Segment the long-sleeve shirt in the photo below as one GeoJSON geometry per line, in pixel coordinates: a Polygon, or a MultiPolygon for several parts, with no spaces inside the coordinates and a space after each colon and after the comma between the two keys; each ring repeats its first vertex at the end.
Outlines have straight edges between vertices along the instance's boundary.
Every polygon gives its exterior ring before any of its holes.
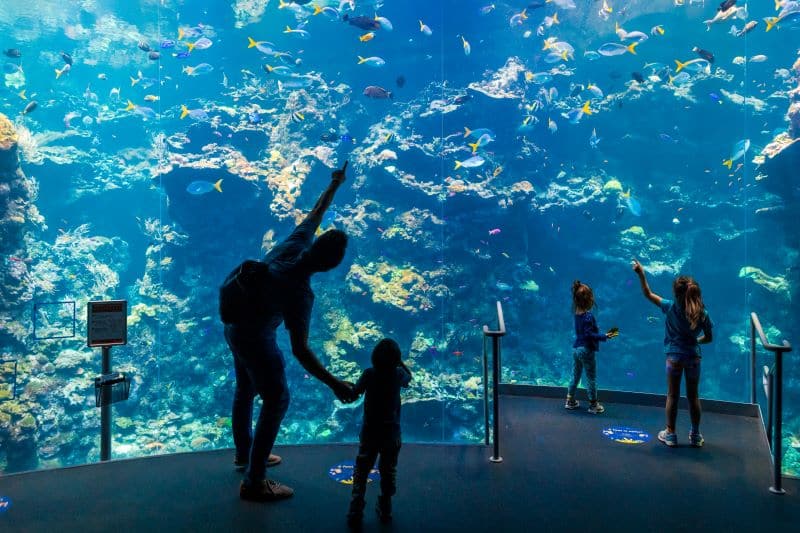
{"type": "Polygon", "coordinates": [[[376,435],[395,434],[399,436],[400,432],[400,412],[401,406],[400,389],[408,387],[411,379],[410,373],[402,367],[397,367],[387,372],[377,371],[373,368],[369,368],[364,371],[354,387],[355,394],[365,393],[364,410],[364,416],[362,434],[376,435]]]}
{"type": "Polygon", "coordinates": [[[574,321],[576,338],[572,348],[575,348],[583,346],[590,350],[595,351],[599,350],[599,342],[606,341],[607,337],[605,333],[600,333],[594,316],[589,310],[583,313],[574,315],[574,321]]]}

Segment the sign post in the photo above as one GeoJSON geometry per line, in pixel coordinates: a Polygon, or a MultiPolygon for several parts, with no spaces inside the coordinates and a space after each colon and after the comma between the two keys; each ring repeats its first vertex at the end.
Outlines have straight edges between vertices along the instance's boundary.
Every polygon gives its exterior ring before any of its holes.
{"type": "Polygon", "coordinates": [[[111,370],[110,351],[111,346],[118,345],[125,345],[127,341],[127,300],[114,300],[112,301],[92,301],[88,303],[87,312],[87,346],[92,347],[102,347],[102,375],[95,379],[96,405],[101,408],[101,461],[109,461],[111,454],[111,404],[118,401],[127,399],[129,390],[129,382],[123,374],[112,374],[111,370]]]}

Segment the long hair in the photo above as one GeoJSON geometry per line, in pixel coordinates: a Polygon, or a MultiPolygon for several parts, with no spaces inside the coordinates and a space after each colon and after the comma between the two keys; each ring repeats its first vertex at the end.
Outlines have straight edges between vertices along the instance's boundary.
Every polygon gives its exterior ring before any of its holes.
{"type": "Polygon", "coordinates": [[[704,315],[705,309],[700,287],[692,277],[688,276],[680,276],[673,282],[673,291],[676,301],[684,309],[685,315],[692,329],[696,329],[704,315]]]}
{"type": "Polygon", "coordinates": [[[400,348],[397,342],[392,339],[384,338],[374,347],[371,357],[372,366],[378,371],[385,372],[397,367],[400,363],[402,357],[400,348]]]}
{"type": "Polygon", "coordinates": [[[572,288],[572,311],[575,312],[579,309],[587,311],[593,308],[595,304],[593,292],[589,286],[580,282],[579,280],[574,280],[572,288]]]}

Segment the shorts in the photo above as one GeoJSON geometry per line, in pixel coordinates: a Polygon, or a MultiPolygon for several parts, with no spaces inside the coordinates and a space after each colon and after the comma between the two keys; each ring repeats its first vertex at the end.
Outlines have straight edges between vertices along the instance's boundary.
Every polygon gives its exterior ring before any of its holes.
{"type": "Polygon", "coordinates": [[[688,380],[699,380],[701,367],[701,357],[696,355],[692,355],[668,354],[666,358],[666,373],[671,376],[680,376],[683,372],[688,380]]]}

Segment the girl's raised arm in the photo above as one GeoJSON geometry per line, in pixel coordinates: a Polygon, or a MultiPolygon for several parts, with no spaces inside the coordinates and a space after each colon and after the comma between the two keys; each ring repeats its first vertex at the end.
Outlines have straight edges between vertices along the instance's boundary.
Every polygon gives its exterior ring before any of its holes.
{"type": "Polygon", "coordinates": [[[661,305],[662,298],[651,291],[647,282],[644,270],[640,263],[634,257],[632,266],[634,271],[638,275],[642,291],[644,296],[655,305],[660,307],[661,305]]]}

